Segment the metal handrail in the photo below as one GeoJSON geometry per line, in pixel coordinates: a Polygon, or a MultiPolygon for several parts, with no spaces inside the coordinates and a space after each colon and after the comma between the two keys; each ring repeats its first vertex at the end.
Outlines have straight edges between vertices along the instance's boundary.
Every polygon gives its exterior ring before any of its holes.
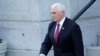
{"type": "Polygon", "coordinates": [[[75,21],[88,9],[96,0],[91,0],[84,8],[79,11],[75,17],[74,16],[72,20],[75,21]]]}

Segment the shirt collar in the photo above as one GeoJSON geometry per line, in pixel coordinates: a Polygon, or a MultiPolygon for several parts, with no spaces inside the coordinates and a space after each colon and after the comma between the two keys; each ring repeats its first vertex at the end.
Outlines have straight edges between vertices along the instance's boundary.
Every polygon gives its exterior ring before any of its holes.
{"type": "MultiPolygon", "coordinates": [[[[59,21],[60,27],[60,29],[58,30],[60,30],[65,20],[65,18],[64,16],[60,22],[59,21]]],[[[57,23],[58,25],[58,22],[57,23]]]]}
{"type": "Polygon", "coordinates": [[[62,26],[65,20],[65,17],[63,17],[63,19],[58,23],[62,26]]]}

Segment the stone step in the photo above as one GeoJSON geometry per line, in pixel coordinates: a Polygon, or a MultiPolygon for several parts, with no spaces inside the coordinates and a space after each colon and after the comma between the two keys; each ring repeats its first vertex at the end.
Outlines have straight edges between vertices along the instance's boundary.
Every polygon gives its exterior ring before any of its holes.
{"type": "Polygon", "coordinates": [[[86,56],[100,56],[100,46],[94,46],[90,47],[87,47],[86,50],[86,56]]]}
{"type": "Polygon", "coordinates": [[[6,41],[2,41],[0,44],[0,56],[5,56],[5,54],[7,51],[7,42],[6,41]]]}

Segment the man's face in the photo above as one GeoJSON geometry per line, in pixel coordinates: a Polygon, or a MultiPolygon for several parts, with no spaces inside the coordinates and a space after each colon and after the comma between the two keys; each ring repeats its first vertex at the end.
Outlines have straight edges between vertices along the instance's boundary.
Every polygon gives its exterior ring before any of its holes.
{"type": "Polygon", "coordinates": [[[52,19],[53,21],[58,22],[62,19],[63,15],[64,14],[55,7],[53,8],[51,8],[51,13],[52,19]]]}

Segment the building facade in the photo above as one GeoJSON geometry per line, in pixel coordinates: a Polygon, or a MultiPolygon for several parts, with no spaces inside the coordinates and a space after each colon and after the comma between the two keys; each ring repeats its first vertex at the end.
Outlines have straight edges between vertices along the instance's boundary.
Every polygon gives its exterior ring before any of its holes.
{"type": "MultiPolygon", "coordinates": [[[[6,56],[39,56],[39,52],[41,44],[44,39],[45,35],[47,31],[48,25],[51,22],[50,7],[53,3],[59,2],[62,3],[66,6],[66,16],[72,19],[90,0],[0,0],[0,38],[7,42],[8,52],[7,50],[6,56]]],[[[76,22],[80,25],[82,32],[85,52],[87,47],[97,46],[97,35],[100,31],[100,9],[99,4],[100,6],[100,0],[98,0],[81,16],[76,22]]],[[[49,56],[53,55],[53,50],[51,50],[48,55],[49,56]]]]}

